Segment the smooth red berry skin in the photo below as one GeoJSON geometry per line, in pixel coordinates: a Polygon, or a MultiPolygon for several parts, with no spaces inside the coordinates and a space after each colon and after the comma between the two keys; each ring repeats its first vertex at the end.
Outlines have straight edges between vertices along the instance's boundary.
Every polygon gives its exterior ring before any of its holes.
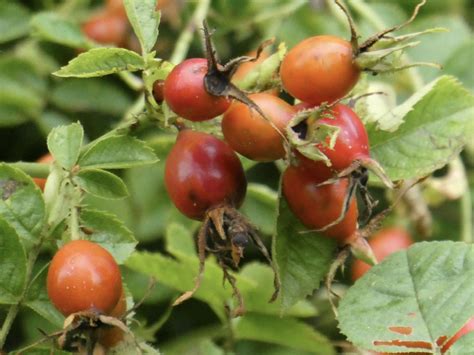
{"type": "Polygon", "coordinates": [[[152,91],[155,101],[159,104],[161,104],[163,102],[164,98],[164,92],[163,94],[164,88],[164,80],[156,80],[153,85],[152,91]]]}
{"type": "Polygon", "coordinates": [[[224,204],[229,204],[237,208],[241,206],[245,196],[247,184],[246,179],[242,165],[238,157],[228,144],[209,134],[185,129],[178,134],[177,140],[166,161],[165,172],[165,185],[169,195],[174,204],[183,214],[192,219],[202,220],[209,209],[224,204]]]}
{"type": "Polygon", "coordinates": [[[82,30],[85,35],[96,42],[102,44],[112,44],[119,47],[123,46],[127,40],[128,30],[128,22],[127,18],[124,14],[117,11],[114,12],[110,11],[102,11],[89,19],[89,20],[82,25],[82,30]]]}
{"type": "Polygon", "coordinates": [[[280,72],[283,85],[287,92],[300,100],[316,105],[326,102],[331,103],[345,96],[356,84],[360,75],[360,70],[355,63],[353,59],[353,51],[350,42],[334,36],[325,35],[323,36],[316,36],[305,39],[290,50],[282,61],[280,72]]]}
{"type": "Polygon", "coordinates": [[[224,113],[230,105],[230,101],[223,97],[213,96],[206,91],[204,85],[204,77],[207,72],[207,60],[203,58],[192,58],[184,61],[176,66],[169,74],[165,81],[164,88],[164,99],[173,112],[186,119],[193,121],[202,121],[211,119],[224,113]]]}
{"type": "Polygon", "coordinates": [[[331,162],[331,168],[336,171],[340,171],[350,166],[355,160],[360,159],[369,158],[369,139],[365,128],[359,117],[346,105],[338,104],[331,109],[332,118],[326,117],[322,118],[317,122],[329,125],[339,127],[340,130],[333,149],[321,144],[317,145],[320,150],[328,157],[331,162]]]}
{"type": "Polygon", "coordinates": [[[66,316],[81,311],[96,311],[107,315],[113,310],[119,300],[122,290],[122,283],[120,270],[112,255],[108,251],[97,244],[84,240],[76,240],[68,243],[58,250],[51,262],[47,277],[47,290],[49,298],[58,310],[66,316]]]}
{"type": "MultiPolygon", "coordinates": [[[[396,227],[382,229],[372,237],[368,241],[377,260],[380,262],[385,258],[398,251],[406,249],[415,242],[413,240],[409,233],[402,228],[396,227]]],[[[357,258],[352,266],[352,280],[355,281],[364,275],[371,267],[370,265],[358,259],[357,258]]]]}
{"type": "MultiPolygon", "coordinates": [[[[316,185],[323,181],[305,171],[293,166],[289,166],[283,174],[282,183],[282,191],[290,209],[299,220],[309,229],[319,229],[324,227],[337,219],[340,215],[343,208],[343,203],[348,191],[348,179],[340,179],[333,184],[318,186],[316,185]]],[[[351,198],[350,206],[343,220],[338,224],[321,233],[325,236],[336,239],[340,245],[344,245],[349,243],[357,228],[357,224],[358,212],[355,198],[351,198]]]]}
{"type": "MultiPolygon", "coordinates": [[[[124,339],[124,331],[117,327],[108,328],[110,327],[99,328],[98,337],[98,342],[108,349],[112,348],[124,339]]],[[[114,308],[108,315],[112,317],[119,318],[123,316],[127,312],[127,307],[126,296],[122,289],[122,293],[119,300],[114,308]]]]}
{"type": "MultiPolygon", "coordinates": [[[[225,139],[234,150],[250,159],[258,161],[273,161],[285,157],[285,152],[282,135],[277,132],[275,128],[256,111],[244,104],[239,102],[234,102],[224,115],[222,122],[222,129],[225,139]]],[[[249,96],[260,108],[268,119],[284,134],[287,125],[296,111],[293,107],[281,99],[273,95],[266,93],[257,93],[249,96]]]]}

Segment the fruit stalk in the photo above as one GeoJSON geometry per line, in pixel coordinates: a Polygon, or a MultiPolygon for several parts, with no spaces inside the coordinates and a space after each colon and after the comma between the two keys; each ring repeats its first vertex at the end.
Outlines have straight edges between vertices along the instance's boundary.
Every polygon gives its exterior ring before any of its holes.
{"type": "Polygon", "coordinates": [[[39,178],[47,178],[49,174],[50,170],[50,168],[49,164],[40,163],[24,162],[17,162],[15,163],[10,163],[9,165],[13,167],[21,170],[27,174],[32,177],[39,178]]]}

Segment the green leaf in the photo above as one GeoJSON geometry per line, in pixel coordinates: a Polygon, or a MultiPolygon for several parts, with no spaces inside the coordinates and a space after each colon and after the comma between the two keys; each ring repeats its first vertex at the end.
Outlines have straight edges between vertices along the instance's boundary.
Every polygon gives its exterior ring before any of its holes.
{"type": "Polygon", "coordinates": [[[98,197],[108,199],[120,199],[128,196],[127,188],[121,178],[109,172],[99,169],[81,169],[74,179],[82,189],[91,194],[98,197]]]}
{"type": "Polygon", "coordinates": [[[0,304],[15,304],[23,290],[26,274],[26,255],[17,233],[3,218],[0,218],[0,304]]]}
{"type": "MultiPolygon", "coordinates": [[[[197,275],[198,269],[198,261],[197,257],[184,254],[180,255],[179,260],[165,256],[159,253],[141,252],[135,252],[126,262],[127,267],[144,274],[153,277],[158,281],[163,284],[183,292],[191,290],[194,285],[194,280],[197,275]]],[[[225,319],[224,301],[231,298],[232,292],[230,286],[222,286],[222,272],[216,262],[208,258],[206,262],[205,272],[203,277],[201,286],[194,296],[196,298],[209,304],[211,307],[221,319],[225,319]]]]}
{"type": "Polygon", "coordinates": [[[102,76],[123,71],[135,71],[144,69],[144,63],[143,58],[134,52],[123,48],[95,48],[81,54],[77,57],[71,60],[68,64],[52,74],[61,77],[71,77],[86,78],[102,76]]]}
{"type": "Polygon", "coordinates": [[[74,48],[90,48],[91,42],[83,33],[79,25],[68,20],[56,13],[46,12],[42,12],[37,14],[32,18],[31,23],[33,34],[44,40],[74,48]]]}
{"type": "MultiPolygon", "coordinates": [[[[435,353],[440,352],[436,341],[445,335],[449,338],[457,332],[474,313],[474,289],[471,284],[474,277],[474,246],[460,242],[419,242],[405,251],[398,252],[383,260],[381,264],[376,265],[351,287],[342,300],[339,307],[339,319],[341,332],[358,347],[383,352],[407,352],[407,346],[403,346],[403,342],[419,342],[435,353]]],[[[414,346],[419,351],[427,349],[414,346]]]]}
{"type": "MultiPolygon", "coordinates": [[[[410,30],[417,31],[441,26],[449,30],[447,32],[428,34],[424,36],[422,41],[415,47],[408,50],[407,52],[412,61],[424,61],[435,62],[444,66],[446,62],[459,47],[470,39],[471,33],[469,26],[465,21],[461,15],[450,15],[446,14],[442,15],[432,16],[417,20],[410,26],[410,30]]],[[[425,80],[433,80],[439,75],[439,71],[428,68],[418,68],[417,70],[422,74],[425,80]]]]}
{"type": "Polygon", "coordinates": [[[45,102],[45,96],[47,85],[45,78],[40,75],[35,67],[27,60],[8,55],[0,56],[0,81],[3,85],[0,85],[0,126],[12,126],[21,124],[33,117],[36,118],[42,110],[45,102]]]}
{"type": "MultiPolygon", "coordinates": [[[[0,105],[0,127],[6,127],[19,125],[29,120],[28,114],[23,111],[17,107],[13,107],[10,105],[0,105]]],[[[0,97],[2,94],[0,88],[0,97]]]]}
{"type": "Polygon", "coordinates": [[[249,313],[233,321],[234,332],[237,339],[242,339],[260,341],[286,346],[299,350],[308,351],[317,354],[325,355],[336,354],[329,340],[324,336],[316,331],[309,325],[292,318],[283,318],[276,316],[261,315],[249,313]]]}
{"type": "Polygon", "coordinates": [[[88,232],[87,239],[95,242],[99,244],[109,251],[114,257],[118,264],[122,264],[133,252],[137,243],[137,242],[132,233],[124,224],[113,215],[105,212],[87,209],[82,209],[80,214],[81,226],[87,228],[88,232]]]}
{"type": "Polygon", "coordinates": [[[158,29],[160,21],[160,13],[155,10],[157,0],[125,0],[124,3],[128,18],[141,45],[142,51],[145,53],[150,53],[154,46],[158,36],[158,29]]]}
{"type": "Polygon", "coordinates": [[[427,92],[421,90],[422,99],[415,94],[410,100],[415,104],[410,112],[408,109],[401,110],[407,113],[398,129],[392,133],[384,132],[371,127],[368,131],[371,144],[372,155],[384,168],[389,177],[393,180],[422,177],[443,166],[459,153],[468,139],[474,134],[474,121],[472,117],[474,113],[474,96],[459,84],[454,78],[444,76],[427,85],[432,88],[427,92]]]}
{"type": "Polygon", "coordinates": [[[472,55],[474,52],[474,40],[471,40],[458,47],[452,54],[445,62],[443,69],[444,72],[455,76],[467,87],[472,91],[474,91],[474,71],[472,68],[472,55]]]}
{"type": "Polygon", "coordinates": [[[281,304],[283,312],[298,301],[311,294],[313,290],[319,287],[320,283],[328,271],[335,254],[335,241],[323,237],[317,233],[309,233],[301,234],[300,232],[306,229],[295,217],[290,211],[284,198],[281,197],[277,222],[277,231],[273,241],[274,259],[278,266],[281,282],[281,304]]]}
{"type": "Polygon", "coordinates": [[[15,2],[9,1],[2,1],[0,4],[0,43],[4,43],[21,37],[27,35],[29,31],[29,26],[30,14],[27,8],[15,2]]]}
{"type": "Polygon", "coordinates": [[[147,146],[145,142],[129,136],[111,136],[106,138],[93,142],[88,146],[86,151],[80,156],[79,163],[81,167],[99,168],[106,169],[119,169],[150,164],[157,162],[158,160],[152,149],[147,146]]]}
{"type": "Polygon", "coordinates": [[[119,86],[103,79],[95,78],[88,79],[90,80],[71,79],[60,82],[53,90],[51,94],[51,101],[58,107],[64,110],[72,112],[95,112],[107,114],[118,115],[123,114],[129,107],[132,103],[126,92],[119,86]]]}
{"type": "Polygon", "coordinates": [[[0,57],[0,79],[3,83],[4,78],[5,78],[18,83],[24,87],[21,88],[27,88],[38,95],[46,93],[47,83],[44,77],[41,76],[38,71],[33,65],[33,64],[26,60],[15,56],[4,55],[0,57]]]}
{"type": "Polygon", "coordinates": [[[198,346],[198,354],[207,355],[225,355],[225,354],[224,350],[217,346],[215,343],[208,339],[201,342],[198,346]]]}
{"type": "Polygon", "coordinates": [[[27,249],[37,240],[42,231],[45,220],[45,207],[42,195],[39,189],[27,175],[20,170],[9,166],[1,162],[0,167],[0,216],[8,222],[15,230],[27,249]]]}
{"type": "Polygon", "coordinates": [[[275,191],[264,185],[255,183],[249,183],[247,187],[247,192],[245,200],[241,210],[251,220],[254,225],[258,227],[261,232],[270,235],[274,233],[275,229],[277,194],[275,191]]]}
{"type": "MultiPolygon", "coordinates": [[[[269,266],[258,262],[252,262],[245,265],[240,271],[239,276],[244,279],[248,280],[248,283],[243,284],[240,290],[244,298],[246,310],[250,312],[273,315],[280,315],[280,300],[278,299],[270,304],[269,299],[273,292],[273,272],[269,266]]],[[[286,316],[303,317],[312,317],[317,315],[317,311],[311,303],[305,300],[300,300],[291,307],[285,313],[286,316]]]]}
{"type": "Polygon", "coordinates": [[[82,126],[78,123],[73,123],[66,126],[60,126],[52,129],[47,139],[48,149],[54,157],[56,162],[62,167],[67,170],[71,170],[77,162],[82,145],[84,134],[82,126]]]}
{"type": "Polygon", "coordinates": [[[167,241],[166,248],[171,254],[176,255],[182,253],[189,255],[197,256],[195,244],[193,241],[193,236],[190,230],[181,225],[176,223],[172,223],[168,225],[166,231],[167,241]]]}
{"type": "Polygon", "coordinates": [[[64,317],[54,306],[49,299],[45,285],[46,285],[47,272],[48,268],[45,266],[35,278],[33,282],[29,288],[26,298],[25,305],[60,329],[63,325],[64,321],[64,317]]]}
{"type": "Polygon", "coordinates": [[[60,126],[64,126],[70,124],[71,122],[68,117],[56,111],[51,111],[47,110],[42,112],[41,116],[37,123],[39,127],[46,137],[50,133],[53,128],[60,126]]]}

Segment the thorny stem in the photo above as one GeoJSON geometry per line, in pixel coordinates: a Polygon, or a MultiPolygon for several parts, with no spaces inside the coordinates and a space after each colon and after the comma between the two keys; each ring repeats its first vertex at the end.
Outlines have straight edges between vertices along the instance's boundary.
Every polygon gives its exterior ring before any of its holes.
{"type": "Polygon", "coordinates": [[[210,0],[198,0],[198,3],[196,7],[193,15],[191,19],[188,23],[186,27],[181,33],[177,41],[173,52],[170,59],[170,62],[176,64],[180,63],[186,56],[190,46],[192,40],[193,34],[197,28],[199,28],[206,17],[209,9],[210,4],[210,0]]]}
{"type": "Polygon", "coordinates": [[[8,334],[19,311],[20,307],[27,295],[31,282],[33,271],[34,266],[40,252],[42,244],[48,234],[50,226],[46,225],[41,234],[39,239],[30,251],[29,255],[26,269],[25,282],[22,292],[16,304],[11,305],[9,309],[5,319],[0,330],[0,350],[2,349],[5,343],[8,334]]]}

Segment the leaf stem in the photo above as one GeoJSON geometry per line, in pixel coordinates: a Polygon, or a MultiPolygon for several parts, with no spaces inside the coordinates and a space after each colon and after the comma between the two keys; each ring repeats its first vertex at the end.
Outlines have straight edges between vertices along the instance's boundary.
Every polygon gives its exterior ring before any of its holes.
{"type": "Polygon", "coordinates": [[[177,41],[173,52],[170,59],[170,62],[176,64],[180,63],[186,56],[190,46],[192,40],[193,34],[197,28],[201,25],[203,21],[206,17],[209,9],[210,4],[210,0],[199,0],[192,17],[185,28],[181,33],[177,41]]]}
{"type": "Polygon", "coordinates": [[[9,165],[13,167],[21,170],[27,174],[33,177],[40,178],[47,178],[50,172],[50,164],[41,163],[25,162],[16,162],[14,163],[8,163],[9,165]]]}

